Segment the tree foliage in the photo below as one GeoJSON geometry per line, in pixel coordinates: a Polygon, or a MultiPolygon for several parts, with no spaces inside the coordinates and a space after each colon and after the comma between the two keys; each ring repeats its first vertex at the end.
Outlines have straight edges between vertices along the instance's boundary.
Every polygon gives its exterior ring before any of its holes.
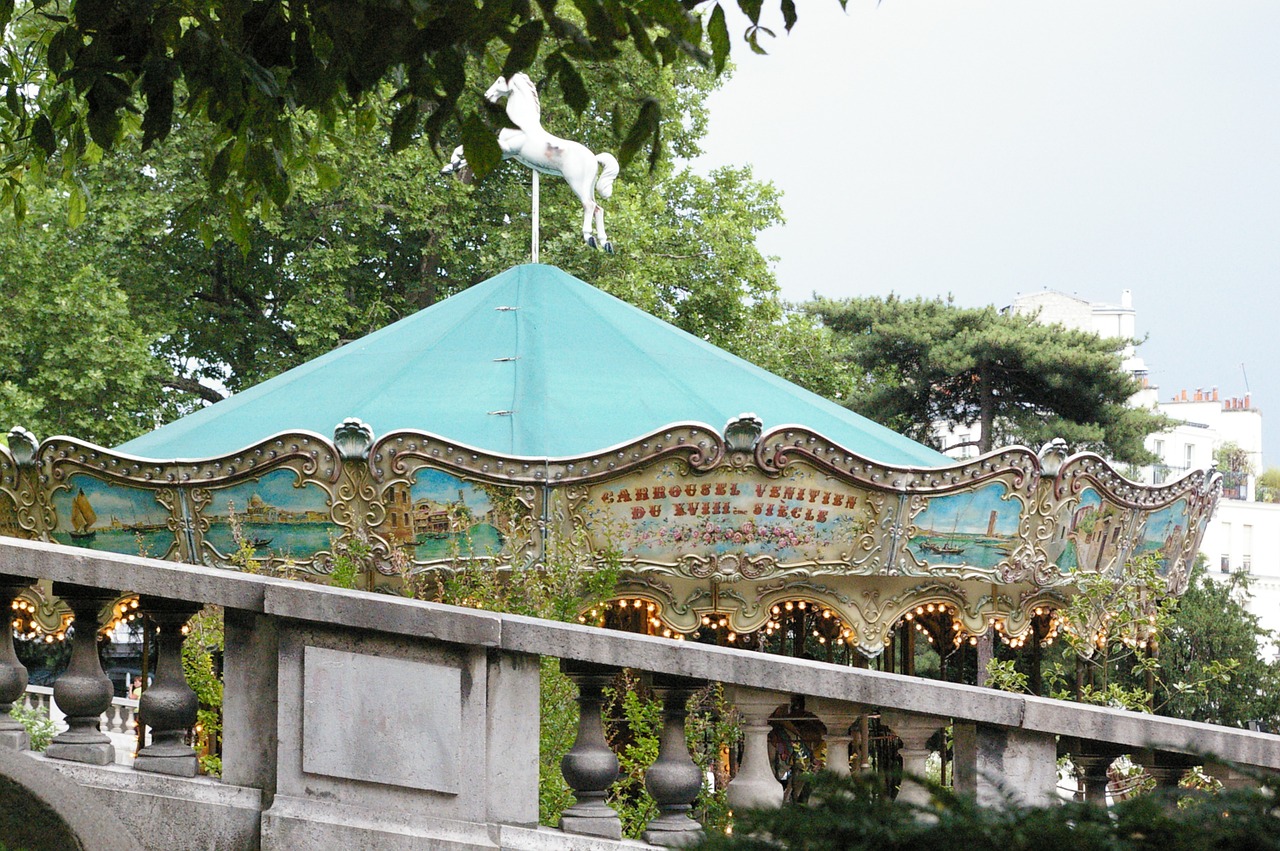
{"type": "Polygon", "coordinates": [[[1171,794],[1150,794],[1133,797],[1110,808],[1087,803],[1066,802],[1028,808],[1011,801],[1000,807],[981,807],[972,800],[934,786],[932,802],[923,808],[888,801],[874,776],[843,778],[823,775],[816,778],[810,803],[741,813],[731,834],[712,834],[695,847],[723,851],[779,851],[792,848],[810,851],[898,851],[992,849],[1030,851],[1058,847],[1087,851],[1229,851],[1280,848],[1280,816],[1275,807],[1276,781],[1263,779],[1261,789],[1234,790],[1217,794],[1184,790],[1171,794]]]}
{"type": "MultiPolygon", "coordinates": [[[[659,150],[662,104],[642,91],[611,91],[592,77],[591,65],[634,53],[656,68],[691,60],[721,71],[731,50],[723,1],[653,0],[641,3],[618,0],[498,0],[477,5],[473,0],[307,0],[154,0],[146,4],[60,0],[0,0],[0,195],[21,216],[27,169],[58,170],[73,194],[72,206],[83,206],[83,194],[75,187],[75,166],[94,151],[132,146],[135,136],[144,149],[168,140],[176,125],[194,118],[209,122],[212,145],[199,166],[216,193],[230,182],[241,207],[260,201],[282,207],[294,191],[295,177],[311,171],[313,139],[388,86],[392,89],[390,148],[404,150],[421,134],[433,145],[460,134],[474,166],[496,163],[498,153],[492,130],[499,120],[468,82],[475,63],[483,63],[494,77],[540,66],[576,113],[588,112],[593,101],[607,103],[624,164],[648,142],[653,158],[659,150]]],[[[751,49],[760,50],[762,1],[738,0],[748,20],[744,35],[751,49]]],[[[795,0],[778,0],[788,31],[797,19],[795,0]]]]}
{"type": "MultiPolygon", "coordinates": [[[[88,207],[82,224],[67,221],[59,183],[31,187],[28,221],[23,228],[0,228],[0,273],[20,309],[0,322],[23,320],[0,344],[24,353],[0,387],[0,422],[25,424],[41,435],[63,431],[111,445],[228,392],[239,391],[529,259],[529,171],[513,162],[471,186],[440,175],[441,157],[424,145],[390,154],[396,106],[393,91],[367,94],[363,111],[338,117],[330,129],[314,136],[318,168],[298,181],[289,201],[265,217],[257,209],[238,209],[209,191],[201,173],[214,131],[194,116],[174,124],[168,145],[145,152],[129,149],[77,167],[88,207]],[[94,291],[50,301],[51,295],[76,286],[94,291]]],[[[577,227],[581,207],[561,180],[542,181],[542,258],[688,331],[824,392],[841,390],[844,365],[823,353],[832,340],[813,320],[784,311],[769,261],[754,244],[758,232],[781,221],[778,192],[743,168],[722,168],[703,176],[664,156],[653,169],[625,169],[606,216],[620,253],[612,257],[583,247],[577,227]]],[[[667,137],[673,157],[693,158],[706,128],[705,99],[718,80],[692,65],[659,69],[633,55],[599,66],[599,80],[614,91],[646,90],[679,120],[667,137]]],[[[553,89],[542,101],[547,127],[601,148],[612,134],[609,114],[591,109],[579,120],[553,89]]]]}
{"type": "Polygon", "coordinates": [[[992,307],[962,308],[945,299],[857,298],[844,301],[819,300],[808,306],[846,344],[856,380],[848,406],[922,442],[930,442],[936,422],[979,427],[978,448],[984,452],[1005,441],[1037,446],[1059,436],[1078,449],[1093,449],[1122,462],[1143,463],[1152,460],[1142,442],[1148,434],[1165,429],[1165,419],[1151,410],[1130,407],[1126,402],[1139,388],[1135,379],[1121,368],[1120,350],[1130,342],[1040,323],[1032,316],[1001,313],[992,307]]]}
{"type": "Polygon", "coordinates": [[[134,320],[130,298],[120,282],[89,266],[79,268],[65,261],[62,242],[46,228],[33,228],[20,239],[4,239],[0,255],[0,290],[5,293],[5,308],[0,314],[0,409],[9,424],[23,424],[43,435],[71,434],[106,444],[116,443],[149,428],[165,405],[161,388],[153,379],[156,369],[149,347],[152,338],[134,320]]]}
{"type": "Polygon", "coordinates": [[[1268,467],[1258,476],[1256,499],[1261,502],[1273,503],[1280,500],[1280,468],[1274,467],[1268,467]]]}
{"type": "Polygon", "coordinates": [[[1176,611],[1160,645],[1160,662],[1166,669],[1179,671],[1182,678],[1194,682],[1228,659],[1236,661],[1229,680],[1206,690],[1189,690],[1165,687],[1156,699],[1165,705],[1161,713],[1187,719],[1243,727],[1256,720],[1275,730],[1280,723],[1280,662],[1266,660],[1266,645],[1272,636],[1260,627],[1259,619],[1242,604],[1248,593],[1248,575],[1232,574],[1216,581],[1205,568],[1205,559],[1199,559],[1187,590],[1178,601],[1176,611]]]}

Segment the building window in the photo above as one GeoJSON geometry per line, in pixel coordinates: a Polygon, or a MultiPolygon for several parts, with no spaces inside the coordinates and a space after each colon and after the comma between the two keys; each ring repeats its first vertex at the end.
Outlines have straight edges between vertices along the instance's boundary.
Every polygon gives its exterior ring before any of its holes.
{"type": "Polygon", "coordinates": [[[1247,573],[1251,572],[1251,555],[1244,555],[1242,558],[1242,568],[1243,572],[1247,573]]]}
{"type": "Polygon", "coordinates": [[[1194,463],[1194,445],[1188,443],[1185,447],[1185,462],[1184,466],[1189,469],[1193,467],[1194,463]]]}
{"type": "Polygon", "coordinates": [[[1230,559],[1229,554],[1222,554],[1220,558],[1220,571],[1223,573],[1230,573],[1230,559]]]}
{"type": "Polygon", "coordinates": [[[1165,445],[1163,440],[1157,439],[1154,443],[1153,451],[1155,455],[1159,456],[1161,462],[1164,462],[1164,457],[1165,445]]]}

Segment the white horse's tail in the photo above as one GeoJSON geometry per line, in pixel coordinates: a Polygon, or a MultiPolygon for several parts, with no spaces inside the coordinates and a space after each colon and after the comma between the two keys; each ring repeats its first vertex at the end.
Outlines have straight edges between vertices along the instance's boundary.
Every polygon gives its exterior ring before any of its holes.
{"type": "Polygon", "coordinates": [[[605,152],[597,155],[595,159],[604,168],[595,185],[596,193],[603,199],[608,199],[612,194],[614,180],[620,172],[620,167],[618,162],[612,154],[605,152]]]}

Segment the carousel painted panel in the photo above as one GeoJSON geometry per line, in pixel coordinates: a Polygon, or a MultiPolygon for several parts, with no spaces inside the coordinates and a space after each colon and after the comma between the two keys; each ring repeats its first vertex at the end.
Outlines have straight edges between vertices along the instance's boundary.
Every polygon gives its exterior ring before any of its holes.
{"type": "Polygon", "coordinates": [[[531,566],[542,556],[538,519],[543,509],[542,482],[546,480],[547,463],[502,456],[454,443],[422,431],[397,431],[376,440],[368,455],[368,471],[376,493],[377,521],[370,524],[379,547],[384,547],[388,563],[380,569],[388,575],[406,570],[448,569],[462,561],[477,559],[501,565],[531,566]]]}
{"type": "Polygon", "coordinates": [[[55,489],[50,500],[56,522],[49,536],[55,542],[89,549],[167,559],[178,554],[179,544],[177,532],[182,526],[178,493],[174,488],[136,485],[107,480],[82,472],[73,472],[55,489]]]}
{"type": "Polygon", "coordinates": [[[406,478],[389,482],[381,493],[386,516],[374,531],[410,562],[419,566],[447,566],[461,561],[479,559],[509,563],[528,546],[532,524],[531,501],[526,488],[503,486],[462,477],[450,471],[424,465],[416,468],[406,478]]]}
{"type": "Polygon", "coordinates": [[[307,568],[321,555],[332,551],[334,544],[343,534],[343,528],[331,521],[331,495],[321,482],[310,479],[291,466],[280,466],[253,478],[241,479],[225,485],[194,488],[190,494],[197,518],[202,561],[217,564],[231,564],[237,553],[252,553],[252,558],[307,568]]]}
{"type": "Polygon", "coordinates": [[[1177,567],[1182,557],[1190,528],[1191,506],[1188,498],[1181,498],[1172,504],[1146,515],[1141,531],[1137,536],[1135,556],[1152,555],[1159,561],[1161,575],[1166,577],[1171,569],[1177,567]]]}
{"type": "Polygon", "coordinates": [[[1167,485],[1153,487],[1131,482],[1118,475],[1101,457],[1084,453],[1065,462],[1053,482],[1053,493],[1058,504],[1053,556],[1064,575],[1076,570],[1105,571],[1120,569],[1130,558],[1154,553],[1171,594],[1184,591],[1190,564],[1205,526],[1221,494],[1222,476],[1213,470],[1195,471],[1167,485]]]}
{"type": "Polygon", "coordinates": [[[1081,491],[1078,499],[1069,501],[1060,508],[1055,534],[1048,547],[1049,556],[1062,574],[1066,575],[1077,571],[1106,572],[1115,570],[1127,556],[1131,538],[1131,531],[1137,511],[1105,497],[1096,487],[1085,487],[1081,491]]]}
{"type": "Polygon", "coordinates": [[[924,506],[913,518],[905,544],[903,565],[906,573],[918,573],[969,575],[979,572],[994,574],[996,569],[1009,561],[1019,543],[1022,520],[1026,505],[1021,494],[1014,491],[1006,482],[996,481],[976,489],[922,499],[924,506]]]}
{"type": "Polygon", "coordinates": [[[593,552],[617,551],[627,564],[660,567],[702,578],[719,573],[723,579],[756,579],[778,571],[803,571],[807,573],[870,571],[884,540],[878,533],[888,505],[883,493],[853,485],[801,463],[792,464],[778,476],[768,476],[752,466],[722,465],[706,473],[693,472],[684,461],[670,460],[583,488],[573,510],[576,524],[585,532],[593,552]]]}

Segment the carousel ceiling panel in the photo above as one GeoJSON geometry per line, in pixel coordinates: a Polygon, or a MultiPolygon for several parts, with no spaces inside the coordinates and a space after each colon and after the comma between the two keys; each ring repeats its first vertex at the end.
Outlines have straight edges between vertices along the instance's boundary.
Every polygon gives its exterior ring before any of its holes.
{"type": "Polygon", "coordinates": [[[869,458],[893,465],[936,467],[950,463],[948,458],[661,321],[553,267],[524,264],[361,339],[119,447],[121,452],[153,459],[204,458],[230,453],[280,432],[310,430],[325,434],[346,417],[359,417],[381,434],[406,429],[425,430],[488,452],[539,458],[581,455],[628,442],[676,422],[699,421],[719,425],[747,410],[755,412],[768,428],[798,422],[869,458]]]}

